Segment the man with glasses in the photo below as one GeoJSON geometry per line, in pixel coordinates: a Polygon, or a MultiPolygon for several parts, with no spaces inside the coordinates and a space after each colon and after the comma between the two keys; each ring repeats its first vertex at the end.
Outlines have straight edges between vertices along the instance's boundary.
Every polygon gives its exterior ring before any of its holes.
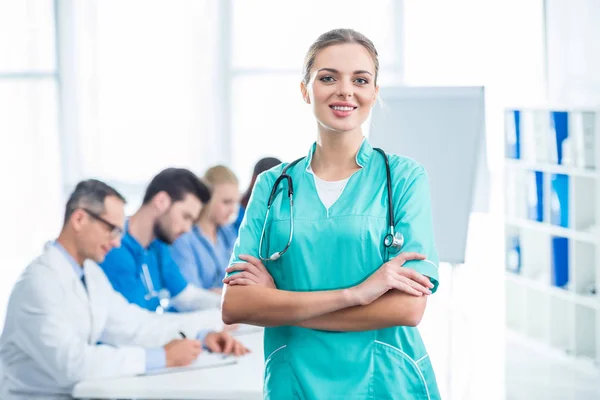
{"type": "MultiPolygon", "coordinates": [[[[160,313],[167,311],[183,312],[207,309],[217,310],[220,305],[220,295],[187,283],[171,254],[171,245],[180,235],[191,230],[194,223],[198,218],[203,204],[207,203],[211,197],[210,189],[190,170],[179,168],[169,168],[162,171],[152,179],[146,190],[141,207],[127,220],[122,246],[110,252],[101,266],[115,289],[131,302],[143,308],[160,313]]],[[[215,313],[215,326],[222,326],[222,322],[215,313]]]]}
{"type": "Polygon", "coordinates": [[[74,385],[82,380],[139,374],[159,368],[190,365],[205,346],[212,351],[240,355],[248,352],[243,346],[226,333],[206,330],[212,323],[203,319],[204,313],[158,315],[129,303],[115,291],[98,265],[112,249],[120,247],[124,224],[124,198],[112,188],[96,179],[79,183],[67,202],[64,225],[57,239],[47,244],[42,254],[28,266],[13,288],[8,305],[4,330],[0,339],[0,359],[3,375],[0,379],[0,398],[6,400],[65,397],[70,394],[74,385]]]}

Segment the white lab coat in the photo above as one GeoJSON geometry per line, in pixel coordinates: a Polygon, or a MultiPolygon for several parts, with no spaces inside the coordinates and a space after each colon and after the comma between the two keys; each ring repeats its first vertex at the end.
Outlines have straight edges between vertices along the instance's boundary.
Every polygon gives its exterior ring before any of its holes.
{"type": "Polygon", "coordinates": [[[87,292],[63,253],[52,244],[48,242],[42,255],[28,266],[14,287],[8,305],[4,330],[0,339],[0,359],[3,376],[0,380],[0,400],[59,399],[69,398],[74,385],[81,380],[140,374],[146,369],[146,354],[144,348],[159,348],[178,336],[181,331],[194,338],[201,329],[215,329],[214,312],[158,315],[128,303],[124,297],[115,291],[98,265],[91,261],[86,261],[84,266],[87,288],[87,292]]]}

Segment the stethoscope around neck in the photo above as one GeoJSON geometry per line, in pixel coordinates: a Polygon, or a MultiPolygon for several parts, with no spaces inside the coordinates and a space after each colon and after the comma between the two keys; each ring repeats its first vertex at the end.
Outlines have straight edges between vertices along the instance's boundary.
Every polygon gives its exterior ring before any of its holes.
{"type": "MultiPolygon", "coordinates": [[[[144,296],[144,300],[147,301],[157,298],[159,302],[159,304],[155,310],[156,313],[161,314],[165,312],[170,306],[170,292],[165,289],[155,290],[155,289],[147,263],[143,262],[141,267],[140,278],[141,278],[146,290],[146,294],[144,296]]],[[[136,259],[137,257],[137,253],[130,245],[125,242],[123,243],[136,259]]],[[[161,262],[159,254],[158,256],[158,262],[161,262]]]]}
{"type": "MultiPolygon", "coordinates": [[[[292,177],[286,172],[292,167],[306,157],[301,157],[286,166],[274,183],[269,197],[259,244],[259,256],[260,260],[265,262],[278,260],[289,248],[292,242],[294,230],[293,205],[293,198],[294,190],[292,177]],[[283,250],[274,253],[268,257],[263,257],[263,244],[266,232],[267,222],[273,202],[277,195],[277,190],[280,184],[284,179],[288,184],[288,199],[290,210],[290,224],[289,235],[287,243],[283,250]]],[[[394,225],[393,194],[392,190],[391,175],[388,156],[383,149],[377,148],[373,148],[383,156],[385,163],[386,172],[387,194],[388,224],[388,231],[383,240],[384,247],[390,255],[398,253],[403,246],[404,242],[404,236],[399,232],[395,232],[394,225]]]]}
{"type": "Polygon", "coordinates": [[[161,314],[165,312],[169,308],[170,304],[170,295],[169,291],[165,289],[161,289],[158,291],[155,290],[153,283],[147,264],[143,262],[142,267],[141,275],[147,292],[144,298],[147,302],[154,298],[158,298],[159,304],[154,312],[161,314]]]}

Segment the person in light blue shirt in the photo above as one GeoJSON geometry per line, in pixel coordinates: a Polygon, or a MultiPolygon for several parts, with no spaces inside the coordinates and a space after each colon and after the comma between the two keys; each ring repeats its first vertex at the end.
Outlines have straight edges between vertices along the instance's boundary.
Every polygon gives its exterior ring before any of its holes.
{"type": "Polygon", "coordinates": [[[233,225],[238,232],[243,219],[248,203],[258,176],[262,173],[282,163],[278,158],[272,157],[266,157],[261,159],[256,163],[254,167],[251,181],[249,186],[246,191],[243,195],[240,204],[238,215],[233,225]]]}
{"type": "Polygon", "coordinates": [[[148,310],[159,312],[170,311],[182,312],[218,307],[220,303],[219,296],[189,283],[182,275],[171,255],[169,247],[179,236],[189,231],[199,215],[203,202],[210,200],[210,189],[194,174],[190,170],[175,168],[168,168],[153,178],[146,191],[142,206],[127,222],[121,247],[109,252],[101,266],[115,290],[121,293],[128,301],[148,310]]]}
{"type": "Polygon", "coordinates": [[[239,199],[239,189],[237,177],[230,169],[222,165],[218,165],[207,170],[202,179],[211,186],[212,193],[210,201],[205,205],[201,212],[198,220],[190,232],[183,235],[172,245],[172,255],[183,276],[188,282],[200,287],[220,293],[223,279],[237,235],[237,230],[230,222],[235,212],[239,199]]]}

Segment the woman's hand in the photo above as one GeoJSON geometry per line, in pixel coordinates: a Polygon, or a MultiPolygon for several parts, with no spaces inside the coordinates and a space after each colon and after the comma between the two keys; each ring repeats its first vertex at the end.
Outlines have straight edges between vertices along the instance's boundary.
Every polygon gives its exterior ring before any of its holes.
{"type": "Polygon", "coordinates": [[[276,288],[274,281],[266,268],[259,259],[248,255],[240,255],[239,258],[247,262],[245,263],[238,263],[231,266],[224,271],[228,272],[241,271],[223,279],[223,283],[231,286],[236,285],[246,286],[251,285],[257,285],[272,288],[276,288]]]}
{"type": "Polygon", "coordinates": [[[432,293],[429,289],[433,287],[433,285],[428,278],[412,269],[401,267],[405,262],[411,260],[423,260],[427,257],[417,253],[408,252],[400,254],[391,260],[384,264],[365,281],[358,285],[350,289],[357,298],[360,305],[368,305],[393,288],[411,295],[417,296],[428,295],[432,293]]]}

